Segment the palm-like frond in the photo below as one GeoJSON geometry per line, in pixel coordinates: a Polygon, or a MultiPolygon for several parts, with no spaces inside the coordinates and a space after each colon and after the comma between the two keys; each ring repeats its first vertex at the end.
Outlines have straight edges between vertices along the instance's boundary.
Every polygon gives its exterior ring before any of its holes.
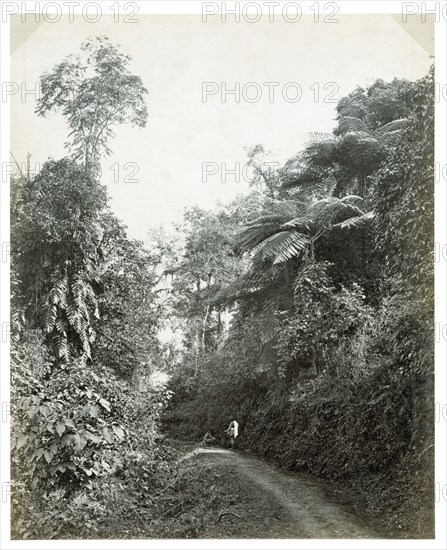
{"type": "Polygon", "coordinates": [[[304,202],[296,200],[289,199],[287,200],[275,201],[268,207],[268,211],[280,217],[284,217],[286,216],[290,218],[291,216],[295,215],[295,216],[305,212],[306,206],[304,202]]]}
{"type": "Polygon", "coordinates": [[[398,119],[388,123],[372,132],[372,137],[377,140],[383,145],[387,147],[391,147],[395,146],[399,144],[402,137],[402,133],[406,128],[408,124],[408,119],[398,119]]]}
{"type": "Polygon", "coordinates": [[[333,166],[333,164],[336,158],[337,148],[338,142],[336,138],[332,137],[327,139],[310,143],[307,147],[304,154],[307,163],[311,170],[317,171],[319,173],[323,173],[333,166]]]}
{"type": "Polygon", "coordinates": [[[334,227],[338,227],[342,229],[348,228],[361,227],[365,225],[373,219],[374,219],[375,215],[373,211],[371,211],[359,216],[355,216],[347,219],[340,223],[334,225],[334,227]]]}
{"type": "Polygon", "coordinates": [[[349,218],[359,216],[363,216],[365,211],[352,204],[347,203],[343,203],[343,201],[340,201],[340,207],[336,210],[330,222],[334,225],[343,221],[349,218]]]}
{"type": "Polygon", "coordinates": [[[343,134],[350,131],[357,132],[363,132],[368,133],[368,129],[364,121],[356,117],[346,116],[341,119],[338,126],[338,129],[342,135],[343,134]]]}
{"type": "Polygon", "coordinates": [[[340,200],[334,197],[329,197],[316,201],[309,206],[305,215],[315,223],[324,211],[336,204],[340,200]]]}
{"type": "Polygon", "coordinates": [[[302,201],[291,200],[275,201],[268,205],[258,217],[248,224],[246,228],[241,231],[236,240],[236,244],[244,251],[252,249],[277,232],[283,224],[287,222],[292,218],[297,217],[305,213],[306,206],[302,201]]]}
{"type": "Polygon", "coordinates": [[[310,168],[306,166],[292,171],[287,170],[282,178],[282,187],[285,189],[291,189],[297,187],[308,189],[314,187],[317,181],[321,180],[321,175],[320,171],[310,168]]]}
{"type": "Polygon", "coordinates": [[[269,222],[263,224],[261,221],[243,230],[237,237],[236,241],[236,245],[242,249],[242,251],[246,251],[250,250],[258,245],[277,231],[280,224],[280,222],[275,223],[269,222]]]}
{"type": "Polygon", "coordinates": [[[255,255],[259,255],[264,260],[268,259],[273,260],[273,265],[280,263],[285,262],[294,257],[301,255],[308,245],[310,241],[308,236],[296,231],[282,231],[266,239],[256,247],[253,251],[255,255]]]}
{"type": "Polygon", "coordinates": [[[402,130],[394,130],[396,131],[389,132],[385,134],[379,139],[378,140],[380,143],[386,147],[393,147],[398,146],[402,139],[402,130]]]}
{"type": "Polygon", "coordinates": [[[289,221],[281,226],[282,230],[286,229],[287,230],[293,229],[298,230],[301,232],[305,231],[309,232],[313,222],[310,218],[306,217],[298,217],[289,221]]]}
{"type": "Polygon", "coordinates": [[[380,140],[381,139],[388,134],[397,131],[402,131],[407,127],[408,123],[408,119],[404,118],[405,119],[397,119],[390,122],[375,130],[371,133],[372,137],[380,140]]]}
{"type": "Polygon", "coordinates": [[[329,140],[334,140],[334,136],[332,133],[322,132],[310,132],[309,134],[309,138],[308,145],[312,145],[316,143],[323,142],[325,142],[329,140]]]}
{"type": "Polygon", "coordinates": [[[329,229],[334,225],[348,218],[357,216],[361,216],[365,213],[355,203],[362,199],[354,195],[350,195],[342,199],[331,197],[317,201],[311,205],[308,209],[307,215],[313,220],[316,232],[320,232],[329,229]]]}

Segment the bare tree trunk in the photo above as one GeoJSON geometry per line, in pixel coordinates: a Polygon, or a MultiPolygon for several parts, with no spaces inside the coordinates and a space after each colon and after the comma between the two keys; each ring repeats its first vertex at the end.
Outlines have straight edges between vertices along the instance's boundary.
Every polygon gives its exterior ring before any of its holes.
{"type": "Polygon", "coordinates": [[[222,331],[222,327],[221,312],[219,308],[218,313],[218,324],[217,326],[218,338],[220,338],[222,331]]]}
{"type": "Polygon", "coordinates": [[[198,334],[196,334],[195,341],[195,376],[197,376],[198,372],[198,361],[199,345],[199,341],[198,334]]]}
{"type": "Polygon", "coordinates": [[[207,321],[209,314],[210,307],[208,303],[206,310],[205,316],[203,321],[202,338],[202,350],[204,353],[205,349],[205,339],[206,331],[207,321]]]}
{"type": "Polygon", "coordinates": [[[33,156],[29,153],[27,153],[26,160],[26,172],[27,170],[26,178],[29,183],[30,180],[30,175],[31,169],[30,171],[31,156],[33,156]]]}

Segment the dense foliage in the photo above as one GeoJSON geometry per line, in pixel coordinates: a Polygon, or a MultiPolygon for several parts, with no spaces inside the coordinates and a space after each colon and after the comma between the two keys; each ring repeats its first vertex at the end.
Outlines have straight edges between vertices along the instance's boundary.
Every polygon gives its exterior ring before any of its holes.
{"type": "MultiPolygon", "coordinates": [[[[242,221],[233,215],[232,206],[221,208],[218,214],[233,235],[232,243],[219,251],[240,267],[216,296],[198,291],[184,277],[181,284],[189,290],[188,301],[196,310],[184,308],[176,313],[190,323],[200,310],[225,311],[231,320],[229,329],[197,354],[186,337],[182,354],[174,356],[170,386],[174,393],[165,422],[170,431],[199,439],[207,431],[219,437],[232,417],[241,423],[240,445],[271,457],[288,468],[299,469],[352,484],[364,499],[364,508],[378,517],[387,510],[390,529],[418,536],[432,536],[433,518],[433,180],[434,85],[432,72],[416,83],[396,80],[388,84],[378,80],[366,90],[358,88],[337,104],[337,126],[331,135],[313,135],[307,147],[278,170],[256,173],[250,209],[244,211],[242,221]]],[[[263,148],[259,146],[249,151],[249,163],[256,168],[263,148]]],[[[194,228],[185,234],[187,248],[199,237],[194,228]]],[[[209,317],[203,319],[202,330],[215,333],[209,317]]]]}
{"type": "MultiPolygon", "coordinates": [[[[179,486],[194,475],[189,469],[178,471],[172,449],[165,444],[158,428],[159,416],[170,395],[166,387],[152,383],[151,374],[163,364],[162,350],[156,336],[162,321],[162,308],[156,296],[158,257],[147,252],[142,243],[128,238],[124,227],[109,209],[106,189],[99,181],[99,157],[112,133],[108,125],[129,121],[142,125],[146,118],[141,81],[126,69],[129,60],[104,38],[85,43],[88,68],[78,60],[67,60],[42,77],[43,93],[38,106],[39,115],[61,107],[72,128],[71,156],[58,160],[49,159],[37,175],[14,178],[11,188],[12,248],[12,302],[13,336],[11,360],[13,418],[12,437],[12,470],[13,484],[12,531],[15,538],[101,537],[146,536],[149,529],[166,529],[155,520],[184,499],[179,486]],[[166,496],[166,487],[180,485],[166,496]]],[[[195,514],[187,515],[196,503],[184,506],[186,514],[177,526],[182,534],[194,529],[195,514]]]]}
{"type": "Polygon", "coordinates": [[[391,530],[416,537],[433,536],[433,183],[434,93],[433,72],[415,83],[397,79],[354,90],[337,104],[337,126],[331,134],[312,135],[306,147],[277,170],[264,171],[260,159],[266,152],[260,144],[248,150],[248,163],[254,174],[251,192],[211,211],[189,207],[173,238],[163,230],[151,232],[146,245],[128,238],[125,228],[109,208],[107,193],[100,180],[100,155],[108,153],[113,124],[145,125],[147,116],[142,80],[129,71],[130,59],[104,37],[85,42],[81,56],[68,58],[41,78],[42,92],[36,111],[41,116],[60,110],[70,127],[67,158],[48,160],[37,175],[16,177],[12,183],[12,300],[13,338],[11,360],[13,419],[12,442],[13,494],[13,535],[17,538],[172,536],[197,536],[218,500],[197,483],[198,474],[186,463],[179,463],[159,430],[161,424],[175,437],[199,440],[208,432],[224,445],[223,431],[234,417],[242,426],[238,444],[290,468],[341,481],[356,488],[370,514],[388,513],[391,530]],[[169,387],[153,383],[152,375],[163,369],[170,375],[169,387]]]}

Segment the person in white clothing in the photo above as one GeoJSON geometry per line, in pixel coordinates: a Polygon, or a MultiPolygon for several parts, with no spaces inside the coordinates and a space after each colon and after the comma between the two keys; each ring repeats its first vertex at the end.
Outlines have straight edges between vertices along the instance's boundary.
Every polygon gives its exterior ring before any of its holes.
{"type": "Polygon", "coordinates": [[[239,425],[237,421],[233,419],[230,423],[229,427],[225,430],[225,434],[226,432],[230,438],[231,449],[232,447],[233,449],[235,445],[235,441],[238,435],[238,431],[239,425]]]}

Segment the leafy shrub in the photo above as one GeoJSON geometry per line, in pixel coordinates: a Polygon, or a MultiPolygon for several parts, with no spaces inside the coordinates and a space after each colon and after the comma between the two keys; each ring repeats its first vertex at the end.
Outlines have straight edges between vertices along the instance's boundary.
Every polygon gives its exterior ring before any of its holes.
{"type": "Polygon", "coordinates": [[[126,390],[123,384],[114,378],[112,373],[104,368],[95,371],[79,361],[60,366],[50,377],[46,377],[52,368],[47,364],[42,377],[31,377],[33,365],[19,365],[18,368],[29,376],[28,383],[21,396],[14,401],[15,436],[11,445],[17,454],[17,460],[22,462],[22,473],[34,486],[43,481],[49,487],[55,487],[60,483],[74,487],[79,484],[88,484],[91,477],[105,475],[115,470],[120,464],[117,451],[126,434],[122,424],[126,414],[122,412],[126,390]]]}

